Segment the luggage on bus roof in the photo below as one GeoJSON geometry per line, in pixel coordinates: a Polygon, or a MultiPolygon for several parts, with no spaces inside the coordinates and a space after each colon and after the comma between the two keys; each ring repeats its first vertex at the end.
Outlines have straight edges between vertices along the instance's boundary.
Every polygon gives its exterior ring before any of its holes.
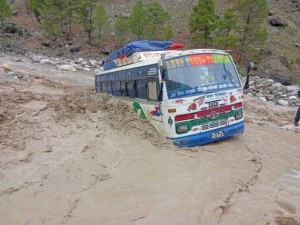
{"type": "Polygon", "coordinates": [[[114,60],[119,59],[121,59],[125,57],[129,57],[131,55],[135,52],[150,51],[174,50],[178,50],[183,48],[182,44],[175,43],[172,41],[156,41],[146,40],[143,40],[139,41],[135,41],[131,42],[120,48],[114,51],[109,55],[108,59],[104,62],[103,66],[104,70],[110,69],[116,67],[114,60]]]}

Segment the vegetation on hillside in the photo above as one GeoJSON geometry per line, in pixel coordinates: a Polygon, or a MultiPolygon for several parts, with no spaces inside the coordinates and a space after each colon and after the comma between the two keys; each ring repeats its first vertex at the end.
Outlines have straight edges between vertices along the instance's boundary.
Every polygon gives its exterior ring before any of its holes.
{"type": "Polygon", "coordinates": [[[214,0],[198,0],[198,3],[194,6],[192,11],[189,25],[193,40],[197,41],[199,45],[210,46],[214,46],[225,49],[229,48],[236,49],[248,52],[253,52],[256,47],[264,43],[267,38],[267,33],[264,22],[268,14],[268,8],[265,0],[237,0],[235,3],[233,8],[226,9],[222,18],[218,18],[215,14],[216,9],[215,8],[214,0]]]}
{"type": "Polygon", "coordinates": [[[0,18],[1,24],[0,24],[3,29],[5,17],[6,18],[8,17],[11,16],[11,8],[9,4],[8,4],[6,0],[0,0],[0,18]]]}
{"type": "MultiPolygon", "coordinates": [[[[88,43],[96,42],[100,45],[101,41],[106,42],[105,38],[113,29],[115,34],[115,40],[120,45],[133,40],[150,39],[163,40],[173,38],[173,31],[170,22],[171,16],[170,12],[166,9],[156,0],[145,5],[142,0],[137,0],[132,8],[129,18],[122,15],[116,15],[116,19],[110,18],[103,1],[93,0],[26,0],[26,9],[34,14],[36,19],[42,26],[46,34],[52,37],[62,37],[69,38],[73,35],[72,31],[73,27],[81,27],[87,34],[87,39],[88,43]]],[[[267,36],[266,30],[263,25],[264,20],[267,16],[267,6],[265,0],[236,0],[234,7],[226,9],[222,18],[216,16],[215,0],[198,0],[191,10],[189,24],[192,39],[200,46],[208,47],[229,48],[235,48],[246,51],[264,42],[267,36]]],[[[10,12],[7,0],[0,0],[1,9],[0,14],[2,21],[10,12]]]]}

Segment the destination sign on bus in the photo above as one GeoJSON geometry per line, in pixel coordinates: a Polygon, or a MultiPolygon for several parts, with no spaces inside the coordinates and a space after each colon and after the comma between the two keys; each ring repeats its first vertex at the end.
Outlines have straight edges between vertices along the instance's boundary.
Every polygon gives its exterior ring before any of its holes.
{"type": "Polygon", "coordinates": [[[226,55],[218,54],[196,54],[183,58],[179,58],[167,60],[166,63],[168,69],[172,69],[180,67],[197,66],[205,65],[220,64],[226,64],[231,63],[231,62],[230,58],[226,55]]]}

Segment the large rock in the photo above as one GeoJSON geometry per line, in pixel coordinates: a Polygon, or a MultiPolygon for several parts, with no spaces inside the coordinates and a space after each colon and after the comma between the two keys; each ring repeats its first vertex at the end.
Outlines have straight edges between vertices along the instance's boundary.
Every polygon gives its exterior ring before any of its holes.
{"type": "Polygon", "coordinates": [[[75,70],[74,66],[66,64],[59,66],[59,70],[60,69],[64,71],[76,71],[76,68],[75,70]]]}
{"type": "Polygon", "coordinates": [[[6,24],[4,27],[4,33],[15,33],[19,30],[17,29],[15,24],[11,23],[12,24],[6,24]]]}
{"type": "Polygon", "coordinates": [[[80,51],[81,47],[82,46],[76,45],[78,46],[74,46],[70,48],[71,53],[76,53],[80,51]]]}
{"type": "Polygon", "coordinates": [[[281,64],[287,68],[289,68],[289,63],[287,57],[283,56],[279,56],[279,60],[281,64]]]}
{"type": "Polygon", "coordinates": [[[288,68],[281,63],[278,57],[274,56],[273,57],[269,57],[268,60],[265,61],[261,63],[260,64],[258,68],[257,73],[260,77],[265,78],[271,79],[282,84],[287,85],[291,85],[292,83],[292,76],[288,68]]]}
{"type": "Polygon", "coordinates": [[[270,25],[273,26],[278,27],[282,27],[283,25],[283,27],[287,26],[287,23],[283,21],[279,18],[273,18],[269,20],[270,25]]]}
{"type": "Polygon", "coordinates": [[[0,68],[6,72],[11,71],[11,69],[8,64],[2,64],[1,66],[0,64],[0,68]]]}

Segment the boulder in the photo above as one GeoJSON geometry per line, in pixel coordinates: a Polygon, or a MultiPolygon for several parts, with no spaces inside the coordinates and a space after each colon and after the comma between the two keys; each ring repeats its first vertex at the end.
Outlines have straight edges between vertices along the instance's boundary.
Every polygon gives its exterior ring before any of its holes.
{"type": "Polygon", "coordinates": [[[51,42],[49,41],[44,41],[40,44],[45,47],[50,47],[51,46],[51,42]]]}
{"type": "Polygon", "coordinates": [[[281,64],[287,68],[289,68],[289,63],[287,57],[283,56],[279,56],[279,60],[281,64]]]}
{"type": "Polygon", "coordinates": [[[75,70],[74,66],[66,64],[59,66],[58,68],[64,71],[76,71],[76,68],[75,70]]]}
{"type": "Polygon", "coordinates": [[[80,51],[81,47],[82,46],[77,45],[75,47],[74,45],[71,49],[70,47],[70,52],[72,53],[76,53],[80,51]]]}
{"type": "Polygon", "coordinates": [[[277,103],[282,106],[289,106],[289,102],[285,100],[281,99],[279,99],[277,103]]]}
{"type": "Polygon", "coordinates": [[[6,72],[11,71],[11,69],[8,64],[2,64],[0,67],[0,68],[6,72]]]}
{"type": "Polygon", "coordinates": [[[16,27],[16,25],[12,23],[8,23],[10,24],[6,24],[4,27],[4,33],[12,33],[13,34],[17,32],[18,30],[16,27]]]}
{"type": "Polygon", "coordinates": [[[288,68],[281,63],[279,59],[279,58],[280,57],[272,56],[268,58],[268,60],[261,62],[258,67],[257,73],[260,77],[265,78],[271,79],[284,85],[291,85],[292,83],[292,77],[291,73],[288,68]]]}
{"type": "Polygon", "coordinates": [[[279,18],[273,18],[269,20],[270,25],[272,26],[279,27],[283,27],[287,26],[287,23],[283,21],[279,18]]]}

